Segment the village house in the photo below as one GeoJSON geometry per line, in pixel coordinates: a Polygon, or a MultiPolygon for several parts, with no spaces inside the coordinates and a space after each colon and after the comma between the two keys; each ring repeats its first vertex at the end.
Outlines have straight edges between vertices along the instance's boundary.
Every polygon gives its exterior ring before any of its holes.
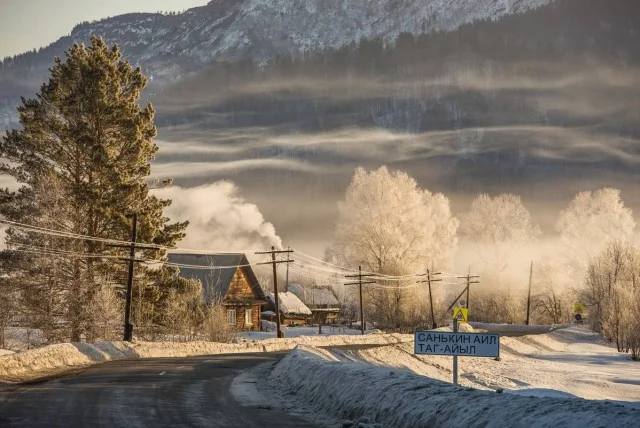
{"type": "Polygon", "coordinates": [[[311,312],[311,323],[316,324],[332,324],[336,322],[340,313],[340,305],[338,300],[330,286],[304,286],[300,284],[290,284],[287,289],[297,296],[311,312]]]}
{"type": "Polygon", "coordinates": [[[170,263],[180,264],[180,276],[189,279],[197,279],[202,283],[204,301],[208,303],[219,302],[226,308],[227,316],[227,323],[233,325],[239,330],[260,330],[260,315],[262,308],[267,302],[262,288],[245,255],[240,253],[224,254],[202,254],[172,253],[167,256],[170,263]]]}
{"type": "MultiPolygon", "coordinates": [[[[307,325],[312,314],[311,310],[294,294],[290,292],[279,292],[278,295],[279,307],[281,316],[280,319],[282,325],[289,326],[307,325]]],[[[269,293],[266,295],[268,303],[264,306],[263,319],[271,321],[275,321],[275,299],[273,293],[269,293]]]]}

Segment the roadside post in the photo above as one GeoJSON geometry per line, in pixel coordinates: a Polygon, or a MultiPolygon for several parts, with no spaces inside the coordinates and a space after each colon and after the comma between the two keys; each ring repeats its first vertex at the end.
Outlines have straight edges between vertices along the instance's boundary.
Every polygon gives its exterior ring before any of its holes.
{"type": "Polygon", "coordinates": [[[586,307],[582,304],[580,303],[576,303],[573,305],[573,309],[574,319],[577,325],[578,324],[583,324],[586,311],[586,307]]]}
{"type": "Polygon", "coordinates": [[[458,356],[483,357],[499,357],[500,345],[499,347],[500,338],[498,334],[488,333],[467,333],[458,331],[458,322],[467,322],[468,314],[467,308],[458,307],[453,310],[453,333],[442,331],[428,330],[416,331],[414,334],[414,354],[423,355],[441,355],[453,357],[453,384],[458,386],[458,356]]]}

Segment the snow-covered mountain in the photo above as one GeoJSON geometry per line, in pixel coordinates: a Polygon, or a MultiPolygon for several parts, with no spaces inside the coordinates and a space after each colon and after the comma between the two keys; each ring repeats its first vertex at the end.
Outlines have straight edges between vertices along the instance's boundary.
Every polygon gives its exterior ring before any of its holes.
{"type": "Polygon", "coordinates": [[[37,53],[30,53],[16,60],[6,61],[0,72],[0,80],[21,76],[42,77],[54,55],[62,55],[63,50],[75,42],[86,42],[91,35],[101,35],[110,43],[119,43],[127,59],[145,67],[145,71],[156,79],[180,77],[184,73],[194,70],[216,58],[235,58],[247,54],[259,59],[269,57],[276,53],[302,51],[326,47],[336,47],[359,39],[380,37],[390,41],[402,32],[420,33],[453,29],[475,20],[498,19],[506,14],[520,13],[549,3],[554,0],[281,0],[214,0],[205,6],[190,9],[178,15],[148,14],[128,14],[76,26],[70,34],[37,53]]]}

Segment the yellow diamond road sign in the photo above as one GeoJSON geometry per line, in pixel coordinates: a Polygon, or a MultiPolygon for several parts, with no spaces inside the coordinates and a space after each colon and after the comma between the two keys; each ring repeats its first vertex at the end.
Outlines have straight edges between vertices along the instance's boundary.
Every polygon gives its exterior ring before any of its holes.
{"type": "Polygon", "coordinates": [[[468,309],[460,307],[454,309],[452,318],[457,320],[460,322],[467,322],[468,316],[468,309]]]}
{"type": "Polygon", "coordinates": [[[586,309],[584,305],[580,303],[575,303],[573,309],[574,314],[584,314],[586,311],[586,309]]]}

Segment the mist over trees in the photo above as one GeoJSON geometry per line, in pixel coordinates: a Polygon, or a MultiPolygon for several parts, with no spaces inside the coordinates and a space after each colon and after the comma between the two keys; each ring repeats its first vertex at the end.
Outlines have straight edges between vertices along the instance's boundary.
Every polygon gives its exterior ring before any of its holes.
{"type": "MultiPolygon", "coordinates": [[[[387,275],[403,275],[418,272],[434,266],[449,266],[457,244],[456,234],[459,222],[451,213],[449,201],[444,195],[420,188],[414,179],[403,172],[389,170],[384,166],[371,172],[361,168],[357,169],[347,190],[344,201],[339,204],[339,215],[332,252],[338,262],[357,271],[359,265],[365,272],[387,275]]],[[[388,289],[369,289],[368,304],[372,312],[388,323],[397,325],[405,321],[413,310],[408,306],[415,301],[416,290],[406,289],[407,284],[399,280],[387,284],[388,289]]]]}
{"type": "MultiPolygon", "coordinates": [[[[331,259],[354,270],[360,266],[367,272],[395,276],[393,280],[377,279],[377,285],[366,290],[364,302],[368,319],[391,328],[413,327],[426,324],[428,297],[416,278],[404,280],[396,277],[412,273],[450,269],[452,257],[456,250],[458,234],[462,243],[472,244],[484,268],[480,272],[480,284],[472,288],[470,314],[472,320],[490,322],[523,323],[527,309],[526,285],[520,278],[511,278],[507,271],[519,252],[530,253],[542,233],[519,196],[514,194],[478,195],[458,221],[452,214],[446,196],[421,189],[413,178],[402,172],[381,167],[371,172],[358,167],[339,207],[339,218],[330,255],[331,259]]],[[[635,359],[640,351],[637,321],[640,317],[640,250],[631,242],[635,225],[631,210],[625,207],[618,189],[604,188],[599,190],[580,192],[558,216],[556,236],[546,237],[557,243],[541,255],[528,254],[535,263],[531,272],[532,290],[530,310],[533,323],[560,324],[572,322],[574,303],[586,305],[590,326],[616,345],[621,352],[631,352],[635,359]]],[[[454,291],[435,287],[436,306],[442,308],[454,297],[454,291]]],[[[354,298],[347,292],[341,294],[349,307],[353,306],[354,298]]],[[[440,311],[437,320],[445,323],[448,316],[440,311]]]]}
{"type": "Polygon", "coordinates": [[[583,272],[591,259],[597,255],[608,242],[618,240],[628,240],[632,238],[636,226],[631,209],[624,206],[619,189],[604,188],[593,191],[585,191],[578,193],[568,206],[559,215],[556,228],[566,249],[566,256],[574,271],[583,272]]]}
{"type": "Polygon", "coordinates": [[[402,171],[389,171],[385,166],[373,171],[367,171],[361,167],[357,169],[347,190],[344,201],[339,204],[339,219],[337,224],[333,252],[339,261],[351,267],[362,266],[366,271],[388,275],[399,275],[411,273],[431,265],[448,265],[457,244],[456,232],[459,224],[457,219],[452,216],[448,200],[444,195],[419,188],[415,180],[402,171]]]}
{"type": "Polygon", "coordinates": [[[512,323],[520,321],[522,310],[522,302],[518,291],[522,287],[515,287],[516,280],[510,276],[506,271],[518,251],[527,248],[540,234],[539,228],[534,224],[530,213],[524,206],[519,196],[512,194],[502,194],[495,196],[480,193],[472,202],[469,211],[461,216],[460,234],[465,241],[472,244],[480,261],[478,265],[483,267],[478,271],[482,279],[481,283],[474,288],[473,298],[474,302],[474,316],[495,321],[512,323]]]}

